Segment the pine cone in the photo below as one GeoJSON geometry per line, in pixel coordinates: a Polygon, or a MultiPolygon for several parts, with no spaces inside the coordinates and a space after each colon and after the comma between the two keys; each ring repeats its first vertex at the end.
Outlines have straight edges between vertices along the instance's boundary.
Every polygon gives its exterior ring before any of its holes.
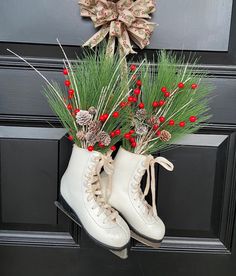
{"type": "Polygon", "coordinates": [[[107,146],[111,143],[111,139],[109,134],[107,132],[103,131],[101,131],[98,135],[99,142],[100,142],[106,146],[107,146]]]}
{"type": "Polygon", "coordinates": [[[92,116],[88,111],[84,110],[80,110],[77,114],[76,117],[76,121],[79,125],[83,126],[87,125],[91,122],[92,118],[92,116]]]}
{"type": "Polygon", "coordinates": [[[135,129],[135,132],[139,135],[145,135],[148,131],[148,127],[146,125],[140,124],[141,125],[137,125],[135,129]]]}
{"type": "Polygon", "coordinates": [[[91,121],[88,125],[88,131],[90,132],[97,133],[100,129],[102,125],[100,121],[91,121]]]}
{"type": "Polygon", "coordinates": [[[84,131],[78,131],[76,135],[77,138],[82,141],[85,140],[85,135],[84,131]]]}
{"type": "Polygon", "coordinates": [[[147,119],[147,123],[151,125],[158,124],[159,126],[160,122],[159,119],[157,117],[153,116],[154,117],[149,117],[151,118],[147,119]]]}
{"type": "Polygon", "coordinates": [[[166,131],[167,130],[162,130],[159,137],[161,141],[166,142],[167,142],[171,139],[171,135],[170,132],[166,131]]]}
{"type": "Polygon", "coordinates": [[[93,145],[97,143],[99,140],[98,141],[98,136],[96,135],[92,132],[87,132],[85,135],[85,140],[87,141],[89,145],[93,145]]]}
{"type": "Polygon", "coordinates": [[[140,109],[136,111],[136,117],[140,120],[146,119],[145,118],[147,114],[147,111],[144,109],[140,109]]]}
{"type": "Polygon", "coordinates": [[[88,111],[91,115],[95,115],[97,113],[97,109],[95,107],[91,106],[88,110],[88,111]]]}

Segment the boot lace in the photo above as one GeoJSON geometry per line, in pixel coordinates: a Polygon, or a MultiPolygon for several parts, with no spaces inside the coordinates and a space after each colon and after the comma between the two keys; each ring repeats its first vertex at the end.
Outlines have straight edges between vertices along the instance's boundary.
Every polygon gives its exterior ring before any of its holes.
{"type": "Polygon", "coordinates": [[[172,163],[165,158],[163,157],[159,157],[155,158],[151,155],[150,155],[148,156],[147,157],[146,162],[142,163],[142,167],[141,169],[139,168],[136,173],[134,177],[134,182],[133,189],[135,196],[135,200],[139,199],[140,203],[139,203],[138,207],[143,209],[145,214],[149,216],[157,216],[156,197],[156,189],[155,168],[155,164],[157,163],[169,171],[173,171],[174,167],[172,163]],[[142,178],[145,172],[146,170],[147,172],[147,178],[145,187],[144,192],[142,190],[140,184],[142,178]],[[145,198],[149,192],[149,191],[151,187],[152,205],[152,206],[148,204],[148,203],[145,199],[145,198]]]}
{"type": "Polygon", "coordinates": [[[109,183],[111,183],[111,178],[113,171],[113,161],[110,151],[107,155],[96,156],[91,159],[91,164],[88,168],[87,175],[86,173],[85,177],[87,181],[85,185],[86,187],[87,197],[88,201],[90,201],[94,199],[95,202],[91,209],[95,209],[98,208],[97,216],[100,216],[103,212],[106,216],[106,219],[102,222],[105,223],[109,220],[115,222],[118,215],[118,212],[109,205],[104,198],[102,194],[100,182],[100,173],[103,166],[105,172],[108,176],[109,180],[109,183]]]}

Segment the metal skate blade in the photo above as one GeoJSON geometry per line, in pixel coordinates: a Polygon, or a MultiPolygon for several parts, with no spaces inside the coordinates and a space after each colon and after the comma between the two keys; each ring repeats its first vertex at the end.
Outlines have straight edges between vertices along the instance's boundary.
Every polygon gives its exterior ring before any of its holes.
{"type": "MultiPolygon", "coordinates": [[[[59,209],[67,216],[78,225],[82,228],[81,224],[78,220],[78,219],[75,218],[72,213],[68,212],[62,205],[60,202],[56,201],[54,202],[57,208],[59,209]]],[[[119,258],[124,259],[128,258],[128,250],[126,247],[125,249],[118,251],[119,250],[114,250],[108,249],[109,251],[119,257],[119,258]]]]}
{"type": "Polygon", "coordinates": [[[144,238],[144,237],[141,236],[131,230],[131,237],[144,244],[148,246],[156,249],[160,247],[161,243],[162,242],[154,242],[144,238]]]}
{"type": "Polygon", "coordinates": [[[82,228],[82,227],[79,221],[77,221],[79,220],[75,218],[72,213],[70,213],[62,206],[60,202],[56,201],[54,202],[57,208],[58,208],[67,216],[79,226],[82,228]]]}
{"type": "Polygon", "coordinates": [[[126,248],[120,251],[116,250],[109,250],[109,251],[117,256],[122,259],[127,259],[128,257],[128,249],[126,248]]]}

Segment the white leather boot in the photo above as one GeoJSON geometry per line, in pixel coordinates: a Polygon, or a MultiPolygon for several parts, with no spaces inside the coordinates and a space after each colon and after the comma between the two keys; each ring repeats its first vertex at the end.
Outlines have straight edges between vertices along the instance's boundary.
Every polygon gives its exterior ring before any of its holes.
{"type": "Polygon", "coordinates": [[[123,250],[121,254],[115,251],[115,254],[123,258],[127,258],[127,248],[130,238],[130,230],[126,223],[112,207],[105,202],[100,189],[99,176],[102,166],[106,166],[105,156],[100,153],[95,151],[89,152],[88,150],[80,148],[74,145],[71,157],[67,168],[61,180],[60,194],[61,193],[59,202],[56,202],[57,207],[61,209],[65,213],[79,225],[83,227],[89,236],[101,245],[111,250],[115,250],[119,251],[123,250]]]}
{"type": "MultiPolygon", "coordinates": [[[[112,178],[112,188],[108,199],[108,203],[117,210],[127,222],[130,227],[132,237],[147,245],[155,248],[159,247],[165,233],[165,226],[161,219],[158,217],[156,209],[155,188],[155,172],[154,167],[155,163],[159,163],[168,170],[173,170],[173,164],[163,157],[158,157],[154,159],[152,155],[146,156],[132,153],[120,148],[114,160],[114,172],[112,178]],[[147,171],[147,184],[144,193],[142,192],[140,182],[146,171],[147,171]],[[145,197],[148,193],[151,186],[152,194],[152,206],[149,205],[145,199],[145,197]],[[150,177],[150,167],[151,169],[151,180],[150,177]]],[[[102,173],[102,184],[104,190],[107,185],[107,177],[102,173]]]]}

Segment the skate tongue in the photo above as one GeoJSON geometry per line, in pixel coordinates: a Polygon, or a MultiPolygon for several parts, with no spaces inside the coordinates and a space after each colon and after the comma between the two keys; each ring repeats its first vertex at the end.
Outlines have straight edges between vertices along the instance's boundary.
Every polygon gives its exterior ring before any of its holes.
{"type": "Polygon", "coordinates": [[[110,151],[105,154],[107,155],[102,155],[101,159],[99,162],[100,164],[98,170],[99,168],[99,172],[97,171],[99,179],[100,184],[102,182],[100,173],[103,166],[105,172],[108,176],[108,181],[107,186],[105,192],[106,192],[104,195],[106,203],[109,200],[107,200],[111,194],[112,184],[112,176],[114,171],[114,167],[113,163],[114,161],[111,156],[112,151],[110,151]]]}
{"type": "Polygon", "coordinates": [[[163,157],[157,157],[155,158],[151,155],[150,154],[147,158],[147,162],[148,166],[147,171],[147,179],[143,197],[144,199],[146,195],[147,195],[151,186],[152,202],[152,206],[153,214],[157,216],[156,197],[156,187],[155,168],[155,163],[157,163],[169,171],[173,171],[174,167],[174,166],[170,161],[163,157]],[[149,166],[151,170],[151,176],[150,173],[149,166]]]}

